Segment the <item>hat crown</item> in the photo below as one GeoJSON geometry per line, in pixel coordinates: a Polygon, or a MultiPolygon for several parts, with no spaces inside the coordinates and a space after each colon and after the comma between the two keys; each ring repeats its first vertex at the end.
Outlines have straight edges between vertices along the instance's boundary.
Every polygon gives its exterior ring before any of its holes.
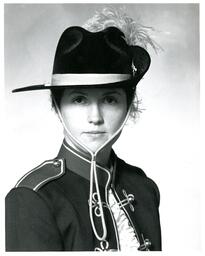
{"type": "Polygon", "coordinates": [[[124,39],[124,35],[118,28],[114,27],[109,27],[101,31],[97,32],[90,32],[81,27],[70,27],[64,31],[58,43],[54,60],[53,74],[85,73],[117,73],[126,74],[132,72],[132,58],[129,47],[124,39]]]}

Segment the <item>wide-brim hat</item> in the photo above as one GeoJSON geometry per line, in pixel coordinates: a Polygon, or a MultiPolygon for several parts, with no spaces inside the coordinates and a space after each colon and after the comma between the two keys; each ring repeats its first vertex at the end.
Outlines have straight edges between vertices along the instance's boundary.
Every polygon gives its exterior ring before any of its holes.
{"type": "Polygon", "coordinates": [[[74,26],[66,29],[61,36],[58,43],[55,54],[51,81],[50,83],[28,86],[15,89],[11,92],[30,91],[30,90],[53,89],[60,89],[73,86],[136,86],[148,69],[150,65],[150,57],[147,51],[141,47],[137,46],[131,46],[126,43],[125,37],[122,31],[115,27],[109,27],[101,31],[95,32],[91,32],[81,27],[74,26]]]}

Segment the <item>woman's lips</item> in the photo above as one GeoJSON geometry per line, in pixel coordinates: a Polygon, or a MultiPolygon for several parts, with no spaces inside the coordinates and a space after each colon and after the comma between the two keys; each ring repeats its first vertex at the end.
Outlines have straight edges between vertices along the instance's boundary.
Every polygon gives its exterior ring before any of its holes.
{"type": "Polygon", "coordinates": [[[102,134],[106,132],[103,131],[88,131],[83,133],[90,134],[102,134]]]}
{"type": "Polygon", "coordinates": [[[107,133],[103,131],[87,131],[89,132],[85,132],[83,133],[89,137],[96,138],[104,135],[105,134],[107,133]]]}

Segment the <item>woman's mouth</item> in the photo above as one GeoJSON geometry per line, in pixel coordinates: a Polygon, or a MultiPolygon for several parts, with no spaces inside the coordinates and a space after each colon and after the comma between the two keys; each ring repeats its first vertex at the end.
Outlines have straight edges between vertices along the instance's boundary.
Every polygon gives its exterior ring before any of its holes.
{"type": "Polygon", "coordinates": [[[87,131],[83,133],[89,137],[91,137],[96,138],[104,135],[105,134],[107,133],[104,131],[87,131]]]}
{"type": "Polygon", "coordinates": [[[106,132],[102,131],[99,131],[95,130],[97,131],[88,131],[83,133],[90,134],[102,134],[106,132]]]}

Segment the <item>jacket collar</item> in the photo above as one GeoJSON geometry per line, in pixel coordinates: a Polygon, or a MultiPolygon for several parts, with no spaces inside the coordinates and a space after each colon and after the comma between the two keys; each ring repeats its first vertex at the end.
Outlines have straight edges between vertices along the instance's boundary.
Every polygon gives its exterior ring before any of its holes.
{"type": "MultiPolygon", "coordinates": [[[[66,169],[71,171],[84,178],[88,180],[89,182],[90,178],[90,172],[91,160],[86,156],[76,150],[67,143],[66,144],[65,138],[58,154],[58,158],[62,158],[66,160],[65,161],[66,169]]],[[[100,185],[105,186],[111,183],[111,180],[114,180],[115,170],[116,160],[116,156],[113,150],[112,149],[111,155],[111,159],[112,165],[114,168],[109,169],[109,168],[102,166],[97,163],[97,172],[98,180],[100,185]]]]}

